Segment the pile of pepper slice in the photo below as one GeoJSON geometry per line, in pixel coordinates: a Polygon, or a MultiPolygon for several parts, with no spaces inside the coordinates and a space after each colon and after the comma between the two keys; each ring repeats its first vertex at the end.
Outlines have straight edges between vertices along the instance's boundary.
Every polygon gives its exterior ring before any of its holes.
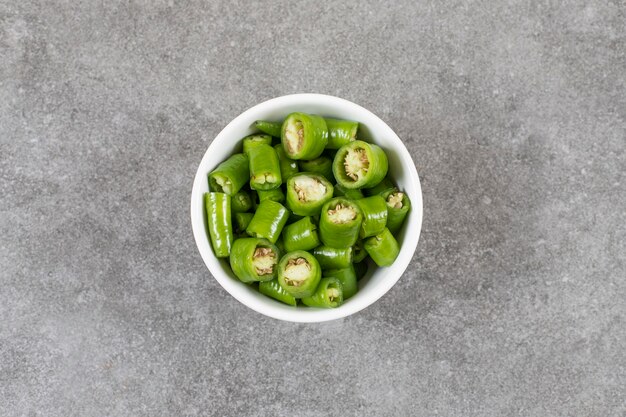
{"type": "Polygon", "coordinates": [[[242,138],[243,152],[232,155],[208,174],[209,192],[204,195],[208,233],[216,258],[228,258],[233,273],[242,282],[257,286],[261,293],[288,305],[328,308],[337,307],[358,292],[358,282],[367,272],[369,263],[382,267],[390,266],[399,255],[399,245],[394,235],[401,229],[411,205],[407,194],[399,190],[388,176],[388,158],[379,146],[357,139],[359,122],[333,119],[294,111],[282,121],[257,121],[254,126],[261,132],[242,138]]]}

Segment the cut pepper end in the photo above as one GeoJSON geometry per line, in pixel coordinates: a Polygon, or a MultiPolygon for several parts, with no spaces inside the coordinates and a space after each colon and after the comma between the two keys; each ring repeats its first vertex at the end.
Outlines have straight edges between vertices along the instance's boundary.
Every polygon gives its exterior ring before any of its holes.
{"type": "Polygon", "coordinates": [[[353,180],[357,181],[362,178],[367,174],[369,167],[369,161],[368,156],[365,149],[356,147],[348,150],[344,158],[344,167],[346,175],[353,180]]]}
{"type": "Polygon", "coordinates": [[[304,140],[304,129],[302,121],[294,118],[288,120],[284,133],[286,145],[290,154],[294,154],[299,152],[303,144],[304,140]]]}
{"type": "Polygon", "coordinates": [[[387,201],[387,205],[392,208],[401,209],[403,206],[404,193],[400,192],[393,192],[388,196],[387,201]]]}
{"type": "Polygon", "coordinates": [[[317,179],[306,176],[298,176],[294,181],[294,190],[295,190],[299,200],[304,202],[313,201],[318,201],[322,199],[326,195],[327,189],[326,185],[317,179]]]}
{"type": "Polygon", "coordinates": [[[284,271],[284,279],[286,284],[290,286],[299,287],[309,278],[312,267],[306,259],[301,257],[299,258],[291,259],[287,264],[284,271]]]}
{"type": "Polygon", "coordinates": [[[271,248],[261,247],[257,247],[254,252],[253,257],[253,265],[258,276],[260,276],[273,274],[274,270],[277,263],[277,257],[275,252],[271,248]]]}
{"type": "Polygon", "coordinates": [[[357,216],[357,212],[353,207],[339,203],[335,207],[328,210],[328,219],[332,222],[338,224],[346,223],[354,220],[357,216]]]}

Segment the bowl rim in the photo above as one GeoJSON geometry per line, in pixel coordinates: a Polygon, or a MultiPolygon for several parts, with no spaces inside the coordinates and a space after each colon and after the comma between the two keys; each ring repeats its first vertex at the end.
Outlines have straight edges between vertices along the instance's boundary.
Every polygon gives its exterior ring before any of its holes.
{"type": "Polygon", "coordinates": [[[286,95],[267,100],[251,107],[230,121],[215,137],[209,145],[198,166],[192,188],[190,205],[192,229],[197,248],[210,273],[226,291],[238,301],[255,311],[266,316],[285,321],[305,323],[321,322],[343,318],[358,312],[374,303],[390,290],[405,272],[416,250],[420,235],[423,217],[423,201],[420,180],[413,160],[407,148],[395,132],[379,117],[362,106],[345,99],[328,95],[312,93],[299,93],[286,95]],[[265,303],[242,288],[241,283],[234,280],[224,272],[218,258],[213,253],[204,227],[203,211],[197,209],[197,201],[204,196],[202,190],[207,173],[203,168],[213,149],[219,146],[221,142],[235,134],[241,121],[262,110],[291,105],[314,104],[327,105],[329,102],[336,105],[349,107],[364,115],[362,122],[369,126],[376,124],[390,134],[387,139],[391,141],[404,165],[410,167],[407,173],[409,177],[408,183],[415,187],[417,201],[411,201],[411,210],[415,211],[410,234],[405,237],[401,250],[403,257],[399,256],[396,262],[399,266],[396,276],[385,280],[383,285],[379,285],[378,291],[366,298],[355,299],[335,309],[292,308],[287,315],[284,306],[265,303]]]}

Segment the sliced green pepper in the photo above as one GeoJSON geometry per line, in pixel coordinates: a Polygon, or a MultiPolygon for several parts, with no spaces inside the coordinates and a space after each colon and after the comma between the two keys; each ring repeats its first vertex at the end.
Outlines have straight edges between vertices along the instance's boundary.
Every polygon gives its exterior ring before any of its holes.
{"type": "Polygon", "coordinates": [[[282,181],[278,157],[275,151],[271,146],[264,144],[259,144],[248,149],[248,155],[250,163],[250,187],[256,190],[268,190],[277,188],[281,185],[282,181]]]}
{"type": "Polygon", "coordinates": [[[299,166],[301,171],[305,172],[309,172],[321,175],[325,177],[330,182],[334,181],[332,169],[332,160],[327,157],[323,155],[319,157],[312,160],[307,161],[303,160],[299,161],[299,166]]]}
{"type": "Polygon", "coordinates": [[[288,293],[297,298],[312,296],[321,278],[321,269],[319,264],[315,258],[309,253],[304,251],[294,251],[283,256],[278,264],[278,281],[281,287],[288,293]]]}
{"type": "Polygon", "coordinates": [[[241,190],[235,194],[231,198],[231,209],[233,213],[240,213],[247,212],[251,210],[253,206],[252,200],[249,194],[245,190],[241,190]]]}
{"type": "Polygon", "coordinates": [[[225,193],[229,195],[233,195],[239,191],[249,180],[249,162],[248,157],[244,154],[241,153],[233,155],[216,167],[208,176],[209,186],[211,191],[220,192],[225,193]]]}
{"type": "Polygon", "coordinates": [[[292,176],[299,172],[297,161],[290,159],[285,152],[285,151],[281,143],[274,146],[275,150],[279,159],[282,180],[285,182],[292,176]]]}
{"type": "Polygon", "coordinates": [[[353,264],[355,271],[357,279],[357,281],[362,279],[366,274],[368,270],[368,267],[367,262],[363,261],[361,262],[355,263],[353,264]]]}
{"type": "Polygon", "coordinates": [[[375,186],[386,176],[388,169],[388,160],[386,154],[379,146],[356,140],[341,147],[336,154],[333,163],[333,173],[337,182],[347,188],[370,188],[375,186]]]}
{"type": "Polygon", "coordinates": [[[229,256],[233,242],[233,232],[231,216],[231,201],[230,196],[224,193],[214,192],[205,193],[205,206],[209,233],[213,249],[216,257],[220,258],[229,256]]]}
{"type": "Polygon", "coordinates": [[[323,151],[328,141],[328,132],[326,124],[323,118],[319,116],[296,112],[289,115],[283,122],[281,136],[282,144],[286,153],[289,158],[297,160],[310,160],[319,157],[323,151]]]}
{"type": "Polygon", "coordinates": [[[342,197],[338,197],[330,200],[322,207],[319,224],[320,238],[326,246],[338,248],[346,248],[354,245],[358,238],[363,218],[362,212],[356,202],[342,197]]]}
{"type": "Polygon", "coordinates": [[[239,233],[245,232],[245,231],[248,226],[254,215],[253,213],[236,213],[234,214],[235,222],[235,230],[239,233]]]}
{"type": "Polygon", "coordinates": [[[269,135],[257,134],[253,134],[243,138],[243,150],[244,154],[248,155],[251,148],[252,148],[260,144],[271,145],[272,141],[272,137],[269,135]]]}
{"type": "Polygon", "coordinates": [[[353,246],[353,262],[356,263],[363,261],[368,255],[367,251],[364,249],[362,240],[357,240],[357,241],[353,246]]]}
{"type": "Polygon", "coordinates": [[[399,231],[410,209],[411,204],[407,194],[399,191],[396,188],[382,193],[381,196],[385,199],[388,213],[387,220],[387,227],[393,235],[394,234],[399,231]]]}
{"type": "Polygon", "coordinates": [[[280,138],[281,136],[282,122],[267,121],[261,120],[257,120],[254,126],[262,132],[272,136],[280,138]]]}
{"type": "Polygon", "coordinates": [[[328,131],[328,142],[326,146],[327,149],[338,149],[344,145],[357,139],[356,136],[359,125],[359,123],[354,121],[325,118],[328,131]]]}
{"type": "Polygon", "coordinates": [[[327,179],[320,175],[309,173],[298,173],[290,178],[287,183],[286,205],[294,214],[305,216],[309,216],[317,214],[325,203],[332,198],[333,190],[333,186],[327,179]]]}
{"type": "Polygon", "coordinates": [[[376,195],[375,196],[367,197],[356,201],[356,203],[360,208],[363,214],[363,220],[361,224],[361,229],[359,233],[360,238],[363,238],[379,234],[385,228],[387,220],[387,206],[383,197],[376,195]]]}
{"type": "Polygon", "coordinates": [[[332,270],[325,271],[324,275],[328,277],[334,277],[340,280],[342,284],[343,288],[343,294],[344,300],[348,299],[354,295],[358,290],[356,273],[353,265],[349,265],[347,268],[332,270]]]}
{"type": "Polygon", "coordinates": [[[336,278],[332,277],[322,278],[315,292],[311,296],[302,298],[302,302],[306,305],[311,307],[330,308],[335,308],[339,306],[343,303],[343,288],[341,282],[336,278]]]}
{"type": "Polygon", "coordinates": [[[279,283],[277,279],[272,279],[274,280],[259,283],[259,292],[265,295],[275,299],[279,301],[292,306],[296,306],[297,302],[296,298],[291,295],[282,288],[279,283]]]}
{"type": "Polygon", "coordinates": [[[236,276],[243,282],[248,283],[256,281],[269,281],[276,277],[277,271],[276,266],[280,257],[280,253],[277,247],[265,239],[251,238],[241,238],[234,241],[230,258],[230,266],[236,276]]]}
{"type": "Polygon", "coordinates": [[[367,188],[363,190],[366,195],[369,196],[381,194],[389,190],[396,188],[392,180],[387,176],[375,186],[371,188],[367,188]]]}
{"type": "Polygon", "coordinates": [[[266,200],[270,200],[275,201],[281,203],[285,201],[285,196],[281,188],[277,188],[272,190],[259,190],[257,191],[260,203],[266,200]]]}
{"type": "Polygon", "coordinates": [[[287,252],[292,252],[298,250],[303,250],[308,251],[320,245],[320,242],[317,231],[317,226],[312,222],[311,217],[307,216],[293,223],[288,225],[284,228],[283,235],[284,247],[287,252]]]}
{"type": "Polygon", "coordinates": [[[375,236],[369,238],[363,243],[366,250],[377,265],[382,267],[391,265],[397,257],[399,253],[399,247],[398,243],[390,231],[385,227],[383,231],[375,236]]]}
{"type": "Polygon", "coordinates": [[[330,270],[346,268],[351,264],[353,260],[352,247],[342,248],[334,248],[326,246],[319,246],[312,251],[313,255],[317,260],[323,270],[330,270]]]}
{"type": "Polygon", "coordinates": [[[282,230],[286,223],[289,216],[289,211],[279,203],[271,200],[265,200],[259,204],[258,208],[255,213],[246,230],[246,233],[251,236],[259,238],[265,238],[275,244],[282,230]]]}
{"type": "Polygon", "coordinates": [[[346,197],[344,198],[355,200],[365,197],[360,189],[351,189],[347,188],[340,184],[336,184],[334,187],[334,196],[337,197],[346,197]]]}

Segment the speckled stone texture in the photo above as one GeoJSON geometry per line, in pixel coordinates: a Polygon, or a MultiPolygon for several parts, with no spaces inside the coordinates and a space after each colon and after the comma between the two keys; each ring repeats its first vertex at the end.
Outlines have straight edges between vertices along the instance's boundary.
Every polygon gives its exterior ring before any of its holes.
{"type": "Polygon", "coordinates": [[[233,1],[54,1],[0,0],[0,415],[5,416],[579,416],[623,417],[626,411],[626,7],[623,1],[397,1],[279,2],[233,1]],[[409,147],[422,179],[425,205],[422,238],[408,271],[381,301],[351,318],[319,325],[290,324],[263,317],[235,301],[211,277],[196,250],[189,221],[189,199],[195,169],[211,140],[234,117],[257,102],[293,92],[317,92],[341,96],[367,107],[387,121],[409,147]]]}

